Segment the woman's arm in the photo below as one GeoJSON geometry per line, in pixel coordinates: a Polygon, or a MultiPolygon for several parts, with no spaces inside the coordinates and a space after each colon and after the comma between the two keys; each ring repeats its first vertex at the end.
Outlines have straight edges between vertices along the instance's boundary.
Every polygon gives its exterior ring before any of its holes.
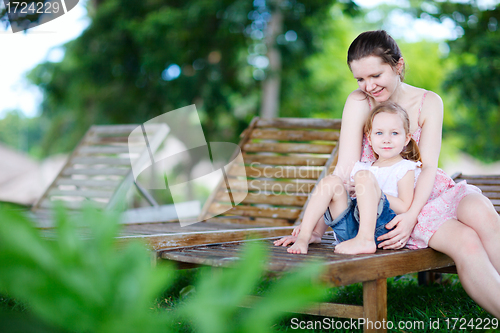
{"type": "Polygon", "coordinates": [[[409,170],[397,183],[398,189],[398,197],[387,195],[386,194],[388,201],[389,199],[390,207],[396,214],[406,213],[410,207],[412,203],[414,191],[415,173],[413,170],[409,170]]]}
{"type": "Polygon", "coordinates": [[[346,101],[343,112],[339,143],[339,156],[338,161],[333,173],[343,179],[345,183],[349,183],[349,179],[352,168],[356,162],[360,159],[363,134],[363,127],[370,111],[366,95],[358,89],[349,95],[346,101]]]}
{"type": "Polygon", "coordinates": [[[427,201],[432,191],[437,170],[439,155],[441,147],[443,115],[443,104],[441,98],[436,94],[429,91],[423,106],[421,115],[422,129],[419,145],[422,161],[422,170],[419,176],[415,189],[414,198],[409,210],[405,213],[399,215],[386,225],[386,228],[391,229],[395,227],[395,229],[379,237],[380,241],[386,240],[378,245],[385,249],[393,249],[400,248],[399,240],[405,245],[417,221],[418,214],[427,201]]]}

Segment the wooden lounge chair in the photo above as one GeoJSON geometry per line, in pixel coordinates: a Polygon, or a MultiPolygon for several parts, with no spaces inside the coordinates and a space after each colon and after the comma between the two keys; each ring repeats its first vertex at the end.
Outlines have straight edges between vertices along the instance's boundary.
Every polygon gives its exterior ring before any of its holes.
{"type": "Polygon", "coordinates": [[[271,227],[276,229],[274,235],[283,235],[290,232],[278,227],[289,227],[301,221],[304,204],[317,181],[327,172],[332,172],[336,162],[336,149],[339,137],[340,119],[283,118],[271,119],[263,119],[256,117],[242,134],[238,145],[243,157],[245,166],[235,164],[227,174],[230,192],[226,182],[222,180],[205,203],[198,220],[204,222],[182,227],[174,221],[159,221],[155,223],[124,226],[123,234],[131,236],[136,235],[150,235],[171,234],[179,232],[242,229],[271,227]],[[228,192],[234,193],[248,189],[248,196],[239,204],[234,207],[228,198],[228,192]],[[225,212],[214,217],[210,217],[221,210],[225,212]]]}
{"type": "Polygon", "coordinates": [[[301,221],[302,208],[315,184],[335,165],[336,151],[339,135],[340,119],[283,118],[271,119],[254,118],[250,125],[242,134],[239,146],[243,154],[245,166],[234,166],[229,173],[231,191],[228,190],[225,182],[221,182],[203,208],[200,219],[220,223],[233,223],[266,226],[288,226],[301,221]],[[248,194],[243,202],[234,208],[228,200],[228,192],[236,192],[248,188],[248,194]],[[221,207],[228,210],[214,218],[206,219],[213,212],[217,212],[221,207]]]}
{"type": "MultiPolygon", "coordinates": [[[[140,125],[93,125],[87,132],[69,157],[67,162],[56,178],[30,210],[35,214],[39,227],[52,227],[52,206],[57,202],[61,203],[70,210],[76,212],[87,202],[91,202],[96,207],[103,209],[114,209],[121,201],[125,200],[125,193],[134,182],[131,166],[131,162],[150,154],[146,148],[131,154],[129,150],[129,146],[139,145],[143,139],[142,135],[132,136],[129,141],[129,135],[140,125]]],[[[156,151],[165,138],[167,133],[161,125],[149,126],[150,132],[149,148],[152,152],[156,151]]],[[[140,187],[137,188],[151,204],[155,204],[154,199],[140,187]]]]}
{"type": "MultiPolygon", "coordinates": [[[[227,173],[233,193],[248,188],[248,197],[234,208],[227,199],[228,188],[223,180],[207,201],[198,220],[205,222],[183,227],[170,217],[146,219],[142,210],[136,210],[127,215],[133,216],[132,223],[124,225],[123,235],[145,235],[207,230],[238,229],[242,228],[290,226],[301,221],[302,208],[306,202],[308,195],[316,183],[326,172],[331,172],[335,164],[336,150],[339,135],[340,119],[279,118],[275,119],[261,119],[256,117],[242,134],[239,147],[242,153],[245,165],[236,165],[227,173]],[[228,210],[215,217],[208,217],[221,210],[228,210]]],[[[120,195],[133,183],[133,179],[128,148],[128,136],[138,125],[113,125],[109,126],[92,126],[75,149],[62,171],[31,210],[36,214],[40,226],[51,227],[50,209],[55,201],[62,201],[71,209],[78,211],[84,201],[91,201],[102,209],[113,209],[121,199],[120,195]]],[[[164,139],[160,132],[150,144],[152,150],[156,149],[164,139]]],[[[143,188],[138,187],[139,191],[154,205],[154,201],[143,188]]]]}
{"type": "MultiPolygon", "coordinates": [[[[437,272],[457,273],[452,259],[445,255],[429,248],[418,250],[378,250],[376,254],[364,255],[338,255],[333,253],[332,237],[326,234],[321,244],[311,244],[308,255],[289,255],[284,247],[274,247],[271,241],[284,232],[289,232],[292,228],[269,228],[267,229],[177,234],[169,237],[167,243],[161,235],[148,238],[152,247],[156,248],[159,258],[176,262],[182,268],[190,268],[199,265],[222,267],[230,266],[239,255],[241,245],[249,235],[260,236],[262,241],[267,243],[271,254],[268,265],[268,272],[281,273],[297,266],[302,262],[313,259],[322,259],[326,267],[322,278],[333,286],[341,286],[359,282],[363,284],[363,306],[324,303],[305,309],[303,313],[324,316],[347,318],[365,318],[366,322],[379,323],[387,320],[387,278],[417,272],[437,272]]],[[[457,181],[466,180],[482,189],[483,193],[491,200],[496,209],[500,214],[500,176],[469,176],[458,174],[453,177],[457,181]]],[[[364,332],[387,332],[383,327],[365,325],[364,332]]]]}

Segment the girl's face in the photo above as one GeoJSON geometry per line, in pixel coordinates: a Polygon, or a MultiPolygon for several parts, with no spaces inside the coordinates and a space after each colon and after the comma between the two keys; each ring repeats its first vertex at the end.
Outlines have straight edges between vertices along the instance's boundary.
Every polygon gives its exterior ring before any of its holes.
{"type": "Polygon", "coordinates": [[[396,68],[394,68],[388,64],[382,61],[381,57],[373,56],[369,56],[351,62],[350,65],[354,78],[356,79],[361,90],[373,98],[379,103],[386,101],[393,95],[401,81],[398,71],[403,67],[403,59],[401,58],[396,68]]]}
{"type": "Polygon", "coordinates": [[[383,112],[376,115],[373,120],[372,129],[368,139],[371,146],[375,153],[379,154],[379,159],[388,160],[394,158],[399,158],[400,154],[405,146],[407,145],[411,138],[411,134],[405,132],[403,121],[399,115],[387,112],[383,112]]]}

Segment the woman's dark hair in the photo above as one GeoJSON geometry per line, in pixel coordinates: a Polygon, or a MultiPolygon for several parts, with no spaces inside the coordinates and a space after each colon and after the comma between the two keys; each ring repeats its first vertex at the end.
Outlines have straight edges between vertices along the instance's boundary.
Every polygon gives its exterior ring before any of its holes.
{"type": "MultiPolygon", "coordinates": [[[[377,30],[375,31],[369,31],[361,33],[351,44],[348,50],[347,62],[350,68],[352,61],[361,59],[370,56],[377,56],[381,58],[383,62],[388,64],[395,70],[399,60],[402,56],[400,49],[394,39],[384,30],[377,30]]],[[[402,82],[404,78],[405,68],[404,65],[400,75],[402,82]]]]}
{"type": "MultiPolygon", "coordinates": [[[[407,113],[402,107],[395,103],[390,101],[387,101],[380,104],[374,108],[364,124],[364,132],[366,136],[369,136],[372,130],[373,125],[373,121],[376,115],[382,113],[389,113],[398,115],[401,118],[406,135],[410,134],[410,122],[409,117],[407,113]]],[[[418,162],[422,162],[418,145],[415,140],[411,138],[407,145],[406,145],[400,155],[405,159],[412,161],[418,162]]],[[[374,154],[378,160],[378,156],[374,151],[374,154]]]]}

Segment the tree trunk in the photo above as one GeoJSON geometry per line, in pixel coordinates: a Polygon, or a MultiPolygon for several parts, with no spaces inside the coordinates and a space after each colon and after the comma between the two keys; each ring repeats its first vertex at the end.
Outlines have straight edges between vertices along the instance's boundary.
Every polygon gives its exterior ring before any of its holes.
{"type": "Polygon", "coordinates": [[[281,77],[281,70],[282,66],[281,57],[281,53],[277,47],[276,38],[282,33],[283,25],[283,15],[280,9],[279,1],[277,1],[276,6],[272,14],[266,33],[266,44],[268,52],[267,55],[269,62],[266,79],[262,83],[261,118],[271,118],[278,117],[279,113],[281,77]]]}

